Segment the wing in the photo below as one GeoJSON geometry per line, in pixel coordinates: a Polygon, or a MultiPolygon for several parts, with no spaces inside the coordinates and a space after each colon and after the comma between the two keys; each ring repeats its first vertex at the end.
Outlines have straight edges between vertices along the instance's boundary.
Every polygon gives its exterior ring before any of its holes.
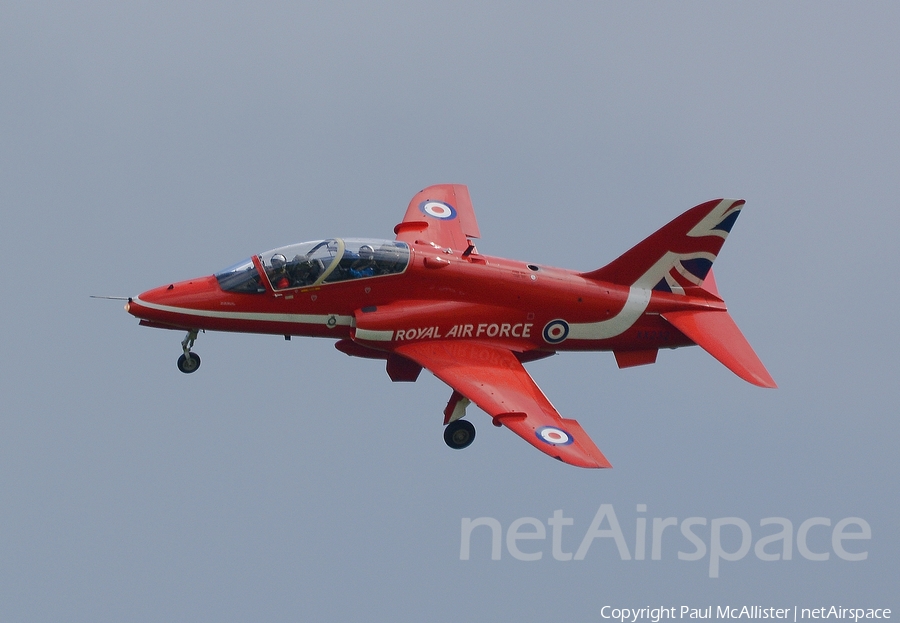
{"type": "Polygon", "coordinates": [[[442,184],[428,187],[416,194],[411,201],[405,214],[403,221],[394,228],[398,240],[412,244],[418,241],[433,243],[440,247],[464,251],[469,245],[469,238],[478,238],[480,235],[471,200],[466,186],[457,184],[442,184]]]}
{"type": "Polygon", "coordinates": [[[439,340],[418,342],[398,347],[396,351],[431,371],[439,378],[492,416],[495,424],[506,426],[539,450],[564,462],[581,467],[599,468],[612,466],[575,419],[562,418],[511,351],[471,341],[452,341],[439,340]]]}

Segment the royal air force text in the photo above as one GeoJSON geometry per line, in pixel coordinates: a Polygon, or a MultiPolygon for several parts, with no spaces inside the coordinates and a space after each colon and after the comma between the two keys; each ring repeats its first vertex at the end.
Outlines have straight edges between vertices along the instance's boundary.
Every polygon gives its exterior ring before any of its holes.
{"type": "Polygon", "coordinates": [[[479,324],[460,324],[454,325],[444,334],[439,326],[420,327],[394,331],[393,341],[409,341],[426,339],[486,337],[491,338],[531,338],[532,323],[483,323],[479,324]]]}

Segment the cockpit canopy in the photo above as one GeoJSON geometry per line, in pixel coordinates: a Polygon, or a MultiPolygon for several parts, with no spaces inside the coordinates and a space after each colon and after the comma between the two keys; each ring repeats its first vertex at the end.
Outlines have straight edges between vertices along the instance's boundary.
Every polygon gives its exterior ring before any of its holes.
{"type": "MultiPolygon", "coordinates": [[[[351,238],[344,239],[334,238],[324,240],[301,243],[272,250],[257,256],[273,289],[280,290],[333,283],[341,281],[403,273],[409,262],[409,249],[406,243],[395,241],[351,238]]],[[[233,266],[215,275],[223,290],[235,292],[264,292],[265,288],[252,258],[233,266]]]]}

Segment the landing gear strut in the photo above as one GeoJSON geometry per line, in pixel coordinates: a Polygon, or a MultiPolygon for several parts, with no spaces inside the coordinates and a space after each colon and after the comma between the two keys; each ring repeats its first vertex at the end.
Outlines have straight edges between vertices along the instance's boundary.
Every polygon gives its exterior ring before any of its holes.
{"type": "Polygon", "coordinates": [[[177,366],[180,371],[187,374],[194,372],[199,368],[201,361],[199,356],[191,351],[198,334],[198,330],[189,330],[181,344],[184,353],[178,359],[177,366]]]}
{"type": "Polygon", "coordinates": [[[475,435],[475,428],[469,421],[460,419],[449,423],[446,427],[444,433],[444,440],[449,447],[455,449],[462,449],[467,447],[474,441],[475,435]]]}

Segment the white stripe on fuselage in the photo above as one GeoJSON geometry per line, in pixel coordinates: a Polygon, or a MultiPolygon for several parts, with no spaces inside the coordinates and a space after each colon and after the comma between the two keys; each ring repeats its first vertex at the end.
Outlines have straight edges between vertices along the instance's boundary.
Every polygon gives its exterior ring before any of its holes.
{"type": "MultiPolygon", "coordinates": [[[[329,319],[334,323],[329,326],[355,326],[354,317],[334,314],[301,314],[205,310],[179,307],[146,302],[135,296],[133,300],[136,304],[159,311],[206,318],[320,325],[329,325],[329,319]]],[[[614,337],[625,332],[639,319],[649,304],[651,293],[648,289],[631,287],[625,304],[620,312],[614,317],[606,320],[590,323],[569,323],[570,330],[567,339],[599,340],[614,337]]],[[[388,341],[392,339],[393,331],[357,330],[357,338],[372,341],[388,341]]]]}
{"type": "Polygon", "coordinates": [[[213,310],[203,310],[156,304],[147,302],[136,297],[132,300],[139,305],[159,311],[200,317],[239,320],[249,320],[256,321],[327,325],[329,320],[334,318],[334,325],[353,326],[353,317],[334,314],[299,314],[252,312],[237,312],[213,310]]]}
{"type": "Polygon", "coordinates": [[[606,339],[620,335],[630,328],[637,321],[647,308],[651,297],[651,291],[643,288],[630,287],[628,297],[621,311],[614,318],[592,323],[570,323],[567,339],[599,340],[606,339]]]}
{"type": "Polygon", "coordinates": [[[356,328],[355,337],[358,340],[373,341],[393,341],[394,330],[372,330],[356,328]]]}

